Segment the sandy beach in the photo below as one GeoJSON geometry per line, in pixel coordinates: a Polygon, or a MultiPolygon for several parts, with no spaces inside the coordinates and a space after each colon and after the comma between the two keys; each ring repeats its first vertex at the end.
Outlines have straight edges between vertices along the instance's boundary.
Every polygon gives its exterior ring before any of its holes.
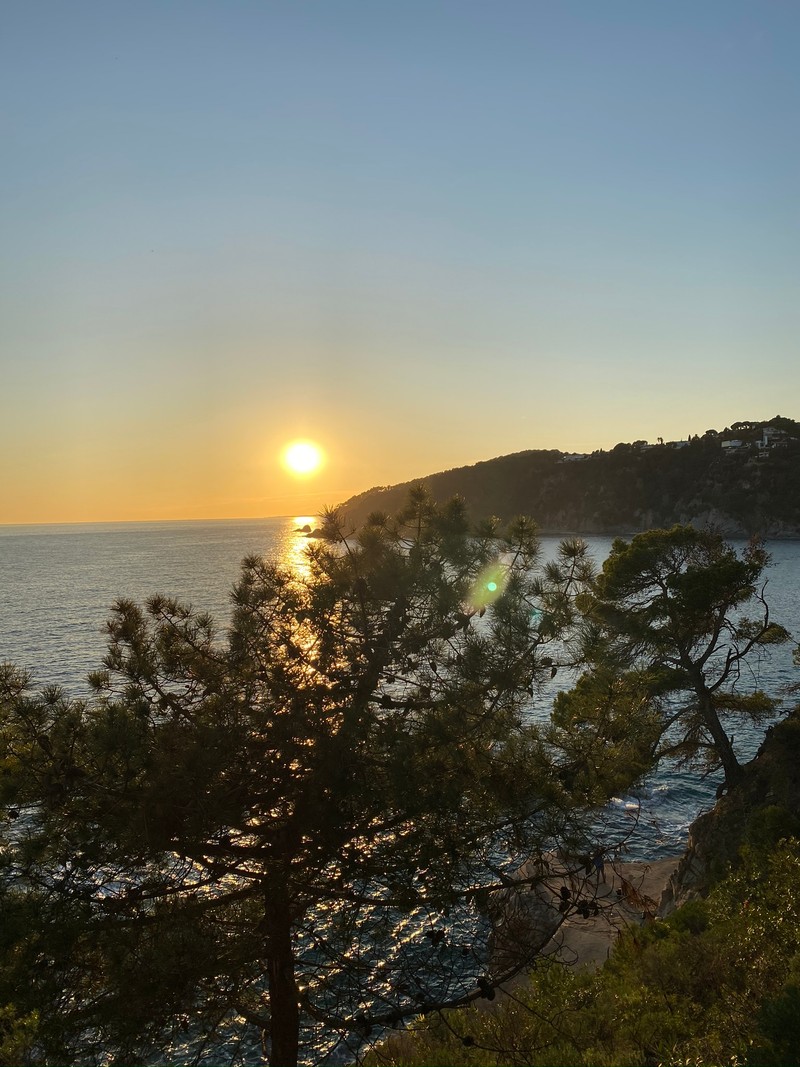
{"type": "Polygon", "coordinates": [[[557,954],[566,962],[579,966],[600,967],[606,960],[621,931],[630,926],[638,926],[652,919],[658,907],[662,893],[681,857],[676,856],[649,862],[636,861],[607,864],[597,883],[596,899],[600,909],[599,914],[584,918],[576,913],[569,915],[557,933],[544,950],[546,954],[557,954]]]}
{"type": "MultiPolygon", "coordinates": [[[[541,953],[573,967],[598,967],[604,964],[618,938],[625,929],[655,921],[662,894],[681,857],[675,856],[654,861],[607,862],[587,873],[577,873],[575,869],[551,870],[549,877],[528,895],[510,895],[506,898],[502,919],[497,925],[493,957],[494,967],[501,972],[513,968],[519,960],[524,969],[498,988],[509,990],[525,977],[524,960],[541,953]],[[563,921],[558,913],[566,908],[563,921]]],[[[533,877],[540,869],[535,861],[529,861],[517,873],[533,877]]]]}

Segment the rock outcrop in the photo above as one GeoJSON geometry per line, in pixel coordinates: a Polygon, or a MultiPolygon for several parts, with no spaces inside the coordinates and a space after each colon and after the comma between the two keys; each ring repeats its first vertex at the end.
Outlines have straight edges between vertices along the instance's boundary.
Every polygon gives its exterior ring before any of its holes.
{"type": "Polygon", "coordinates": [[[782,837],[800,835],[800,707],[786,718],[770,728],[756,758],[745,766],[742,779],[711,810],[697,818],[690,828],[688,847],[662,896],[658,913],[664,917],[689,900],[706,895],[712,886],[737,864],[741,847],[769,848],[782,837]]]}

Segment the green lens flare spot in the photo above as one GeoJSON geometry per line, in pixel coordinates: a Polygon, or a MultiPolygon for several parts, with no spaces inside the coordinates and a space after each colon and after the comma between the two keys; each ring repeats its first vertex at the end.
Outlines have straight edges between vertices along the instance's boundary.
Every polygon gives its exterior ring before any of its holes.
{"type": "Polygon", "coordinates": [[[475,610],[483,609],[497,600],[504,592],[508,579],[508,568],[502,560],[494,559],[485,565],[478,574],[466,601],[467,606],[475,610]]]}

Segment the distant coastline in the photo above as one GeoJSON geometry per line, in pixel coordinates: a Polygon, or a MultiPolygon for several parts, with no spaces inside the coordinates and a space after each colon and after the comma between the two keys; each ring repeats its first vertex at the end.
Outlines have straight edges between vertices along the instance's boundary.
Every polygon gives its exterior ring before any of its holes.
{"type": "MultiPolygon", "coordinates": [[[[726,537],[737,539],[759,534],[768,540],[800,540],[800,423],[778,416],[766,422],[752,420],[737,422],[721,431],[707,430],[684,441],[620,443],[609,451],[599,450],[589,454],[566,453],[556,450],[530,450],[424,476],[416,481],[424,483],[438,502],[462,495],[473,520],[495,515],[505,521],[523,513],[535,518],[543,535],[627,536],[656,527],[668,527],[677,523],[716,527],[726,537]]],[[[376,487],[343,502],[340,506],[354,525],[361,525],[372,511],[393,512],[402,505],[413,481],[392,486],[376,487]]]]}

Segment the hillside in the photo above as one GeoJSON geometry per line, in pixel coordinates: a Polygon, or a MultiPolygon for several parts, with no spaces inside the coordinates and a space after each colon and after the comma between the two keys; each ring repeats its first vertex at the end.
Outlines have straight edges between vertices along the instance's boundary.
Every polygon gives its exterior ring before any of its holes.
{"type": "MultiPolygon", "coordinates": [[[[778,416],[768,421],[739,421],[719,432],[711,429],[686,441],[651,444],[644,441],[618,444],[614,449],[584,455],[566,454],[556,450],[530,450],[422,477],[438,502],[460,493],[465,499],[473,519],[494,515],[506,520],[518,514],[531,514],[545,533],[607,534],[628,533],[680,523],[715,524],[726,536],[748,536],[756,532],[771,538],[800,536],[800,423],[778,416]]],[[[373,488],[342,503],[341,508],[357,526],[373,511],[392,511],[403,505],[410,483],[373,488]]]]}

